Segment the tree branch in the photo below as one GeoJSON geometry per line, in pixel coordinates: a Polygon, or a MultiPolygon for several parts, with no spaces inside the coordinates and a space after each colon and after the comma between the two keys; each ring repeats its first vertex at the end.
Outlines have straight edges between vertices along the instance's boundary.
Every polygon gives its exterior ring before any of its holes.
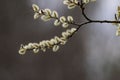
{"type": "Polygon", "coordinates": [[[69,38],[73,36],[74,34],[75,33],[83,26],[90,23],[120,23],[120,21],[116,20],[118,21],[114,20],[113,21],[109,20],[95,20],[91,19],[86,15],[85,10],[85,6],[86,4],[82,2],[84,1],[81,0],[81,2],[78,2],[77,6],[80,8],[83,16],[83,17],[88,21],[81,24],[78,24],[74,23],[73,25],[79,26],[77,28],[77,29],[69,38]]]}

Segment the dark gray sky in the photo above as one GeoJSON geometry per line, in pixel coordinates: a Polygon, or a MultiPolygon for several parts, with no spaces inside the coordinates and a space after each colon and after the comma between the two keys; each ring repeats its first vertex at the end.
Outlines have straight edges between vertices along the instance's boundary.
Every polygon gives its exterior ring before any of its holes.
{"type": "MultiPolygon", "coordinates": [[[[33,17],[33,12],[31,6],[34,3],[38,4],[41,8],[51,8],[49,9],[58,11],[60,16],[66,15],[65,16],[69,15],[73,16],[75,21],[80,22],[84,21],[84,20],[78,7],[73,10],[68,10],[66,6],[62,4],[62,0],[18,0],[1,0],[0,3],[0,80],[120,80],[120,37],[116,37],[115,35],[116,27],[110,24],[91,24],[87,25],[80,29],[78,33],[71,38],[66,45],[60,47],[59,51],[55,53],[54,53],[50,50],[49,49],[46,53],[40,52],[38,53],[40,54],[33,54],[32,52],[28,52],[23,56],[19,55],[18,52],[21,43],[22,44],[27,44],[30,42],[38,42],[45,39],[49,39],[56,35],[60,35],[62,31],[66,31],[61,26],[57,27],[53,26],[53,21],[48,22],[44,22],[41,20],[34,20],[33,17]]],[[[86,12],[89,17],[93,19],[98,19],[102,20],[106,19],[110,20],[114,20],[114,14],[116,11],[117,5],[118,5],[120,1],[118,0],[97,0],[97,2],[87,5],[86,12]]],[[[69,26],[72,27],[76,27],[74,26],[69,26]]]]}

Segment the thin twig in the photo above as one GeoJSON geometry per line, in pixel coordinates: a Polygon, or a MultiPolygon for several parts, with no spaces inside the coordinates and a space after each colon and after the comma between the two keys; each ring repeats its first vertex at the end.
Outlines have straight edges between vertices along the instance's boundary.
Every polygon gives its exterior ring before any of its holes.
{"type": "Polygon", "coordinates": [[[70,38],[83,26],[90,23],[120,23],[120,21],[118,21],[112,20],[114,21],[106,20],[95,20],[91,19],[86,15],[85,10],[85,6],[86,4],[82,2],[84,1],[81,0],[81,2],[78,2],[77,6],[80,8],[83,16],[83,17],[88,21],[80,24],[74,23],[71,24],[74,25],[78,26],[75,32],[70,36],[67,38],[70,38]]]}

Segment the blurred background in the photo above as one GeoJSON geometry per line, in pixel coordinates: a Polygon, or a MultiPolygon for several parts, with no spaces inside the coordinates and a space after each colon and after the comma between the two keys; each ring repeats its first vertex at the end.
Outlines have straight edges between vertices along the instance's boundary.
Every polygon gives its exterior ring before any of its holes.
{"type": "MultiPolygon", "coordinates": [[[[69,40],[67,44],[61,47],[60,47],[59,51],[55,53],[50,50],[49,49],[46,53],[40,52],[37,54],[33,54],[33,52],[29,51],[23,56],[19,55],[18,53],[19,47],[20,49],[20,44],[27,44],[31,42],[40,42],[38,41],[49,39],[56,35],[60,36],[61,32],[66,30],[61,27],[62,26],[55,27],[53,24],[53,20],[52,20],[48,22],[43,22],[41,19],[35,20],[33,18],[34,13],[33,13],[31,5],[34,3],[40,6],[41,9],[49,8],[52,10],[56,10],[59,14],[61,16],[65,15],[65,16],[69,15],[73,16],[75,21],[80,23],[86,20],[82,17],[80,9],[78,7],[74,8],[76,9],[68,10],[66,5],[63,5],[62,0],[0,0],[0,80],[120,80],[120,37],[115,36],[116,28],[117,27],[111,24],[89,24],[82,27],[77,34],[76,34],[69,40]]],[[[120,0],[97,0],[97,1],[93,3],[89,3],[86,7],[86,13],[91,19],[108,20],[114,20],[114,15],[116,12],[118,4],[119,6],[120,4],[120,0]]],[[[73,27],[77,27],[75,26],[70,26],[70,28],[73,27]]]]}

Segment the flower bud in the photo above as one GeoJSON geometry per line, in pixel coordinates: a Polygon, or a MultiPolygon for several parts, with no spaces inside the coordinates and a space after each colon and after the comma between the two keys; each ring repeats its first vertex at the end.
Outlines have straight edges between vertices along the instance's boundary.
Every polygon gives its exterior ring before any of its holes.
{"type": "Polygon", "coordinates": [[[57,18],[58,18],[58,13],[55,11],[52,12],[52,17],[57,18]]]}
{"type": "Polygon", "coordinates": [[[58,45],[54,45],[53,48],[53,52],[55,52],[59,50],[59,46],[58,45]]]}
{"type": "Polygon", "coordinates": [[[64,28],[68,28],[69,24],[67,23],[63,23],[62,26],[64,28]]]}
{"type": "Polygon", "coordinates": [[[67,19],[63,16],[61,17],[60,18],[60,22],[64,23],[66,20],[67,19]]]}
{"type": "Polygon", "coordinates": [[[33,4],[32,7],[34,12],[39,11],[39,7],[35,4],[33,4]]]}
{"type": "Polygon", "coordinates": [[[55,26],[59,26],[61,22],[59,20],[55,20],[54,23],[55,26]]]}
{"type": "Polygon", "coordinates": [[[71,22],[69,23],[73,22],[73,17],[72,16],[68,16],[67,18],[68,22],[71,22]]]}

